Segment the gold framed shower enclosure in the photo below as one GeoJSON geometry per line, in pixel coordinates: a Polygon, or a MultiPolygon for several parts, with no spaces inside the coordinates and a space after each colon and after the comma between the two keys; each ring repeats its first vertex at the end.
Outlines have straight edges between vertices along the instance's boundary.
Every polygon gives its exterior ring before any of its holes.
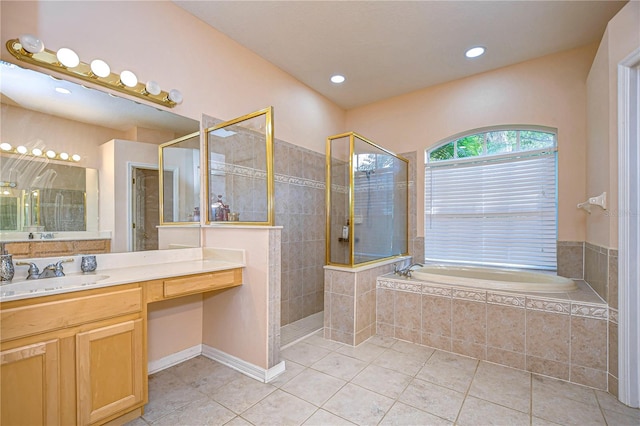
{"type": "Polygon", "coordinates": [[[351,267],[359,266],[398,256],[408,254],[408,160],[382,147],[356,132],[348,132],[326,138],[326,261],[328,265],[351,267]]]}

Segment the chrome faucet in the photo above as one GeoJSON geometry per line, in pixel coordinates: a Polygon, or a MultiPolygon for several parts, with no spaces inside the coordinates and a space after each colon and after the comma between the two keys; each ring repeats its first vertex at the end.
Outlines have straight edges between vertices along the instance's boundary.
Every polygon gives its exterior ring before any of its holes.
{"type": "Polygon", "coordinates": [[[16,265],[29,265],[27,280],[36,279],[40,279],[56,277],[64,277],[65,275],[63,269],[62,263],[72,262],[75,259],[71,258],[66,259],[53,263],[52,263],[43,268],[43,272],[40,272],[36,264],[32,262],[17,262],[16,265]]]}
{"type": "Polygon", "coordinates": [[[423,265],[419,263],[414,263],[407,266],[409,267],[403,268],[398,268],[397,263],[394,267],[394,274],[410,278],[412,273],[412,269],[417,266],[422,267],[423,265]]]}

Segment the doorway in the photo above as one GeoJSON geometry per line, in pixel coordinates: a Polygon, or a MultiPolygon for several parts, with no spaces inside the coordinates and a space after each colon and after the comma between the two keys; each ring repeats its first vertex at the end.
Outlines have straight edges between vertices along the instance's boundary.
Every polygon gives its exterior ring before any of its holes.
{"type": "Polygon", "coordinates": [[[159,185],[158,168],[137,166],[131,166],[132,199],[131,222],[131,251],[158,250],[158,239],[159,211],[159,185]]]}

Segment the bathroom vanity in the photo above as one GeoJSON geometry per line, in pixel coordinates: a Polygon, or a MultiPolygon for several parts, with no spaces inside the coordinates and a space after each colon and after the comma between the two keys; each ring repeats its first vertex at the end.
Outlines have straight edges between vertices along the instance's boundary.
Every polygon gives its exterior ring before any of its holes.
{"type": "Polygon", "coordinates": [[[17,282],[0,287],[0,353],[2,380],[1,424],[21,424],[72,425],[103,424],[115,419],[122,422],[141,416],[144,404],[148,402],[147,381],[147,304],[189,295],[214,292],[242,285],[244,262],[243,252],[230,260],[202,259],[169,263],[144,264],[102,269],[95,274],[69,274],[65,277],[17,282]]]}

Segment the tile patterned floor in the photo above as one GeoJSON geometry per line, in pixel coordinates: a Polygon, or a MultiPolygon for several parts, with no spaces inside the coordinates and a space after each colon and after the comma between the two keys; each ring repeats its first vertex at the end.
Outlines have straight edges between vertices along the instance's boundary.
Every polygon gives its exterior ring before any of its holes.
{"type": "Polygon", "coordinates": [[[640,411],[626,407],[608,393],[402,341],[375,336],[355,348],[326,340],[318,332],[282,351],[287,367],[286,372],[272,383],[262,384],[216,362],[200,356],[150,376],[149,383],[150,400],[143,417],[131,422],[129,426],[156,425],[409,425],[522,425],[536,426],[557,425],[640,425],[640,411]]]}

